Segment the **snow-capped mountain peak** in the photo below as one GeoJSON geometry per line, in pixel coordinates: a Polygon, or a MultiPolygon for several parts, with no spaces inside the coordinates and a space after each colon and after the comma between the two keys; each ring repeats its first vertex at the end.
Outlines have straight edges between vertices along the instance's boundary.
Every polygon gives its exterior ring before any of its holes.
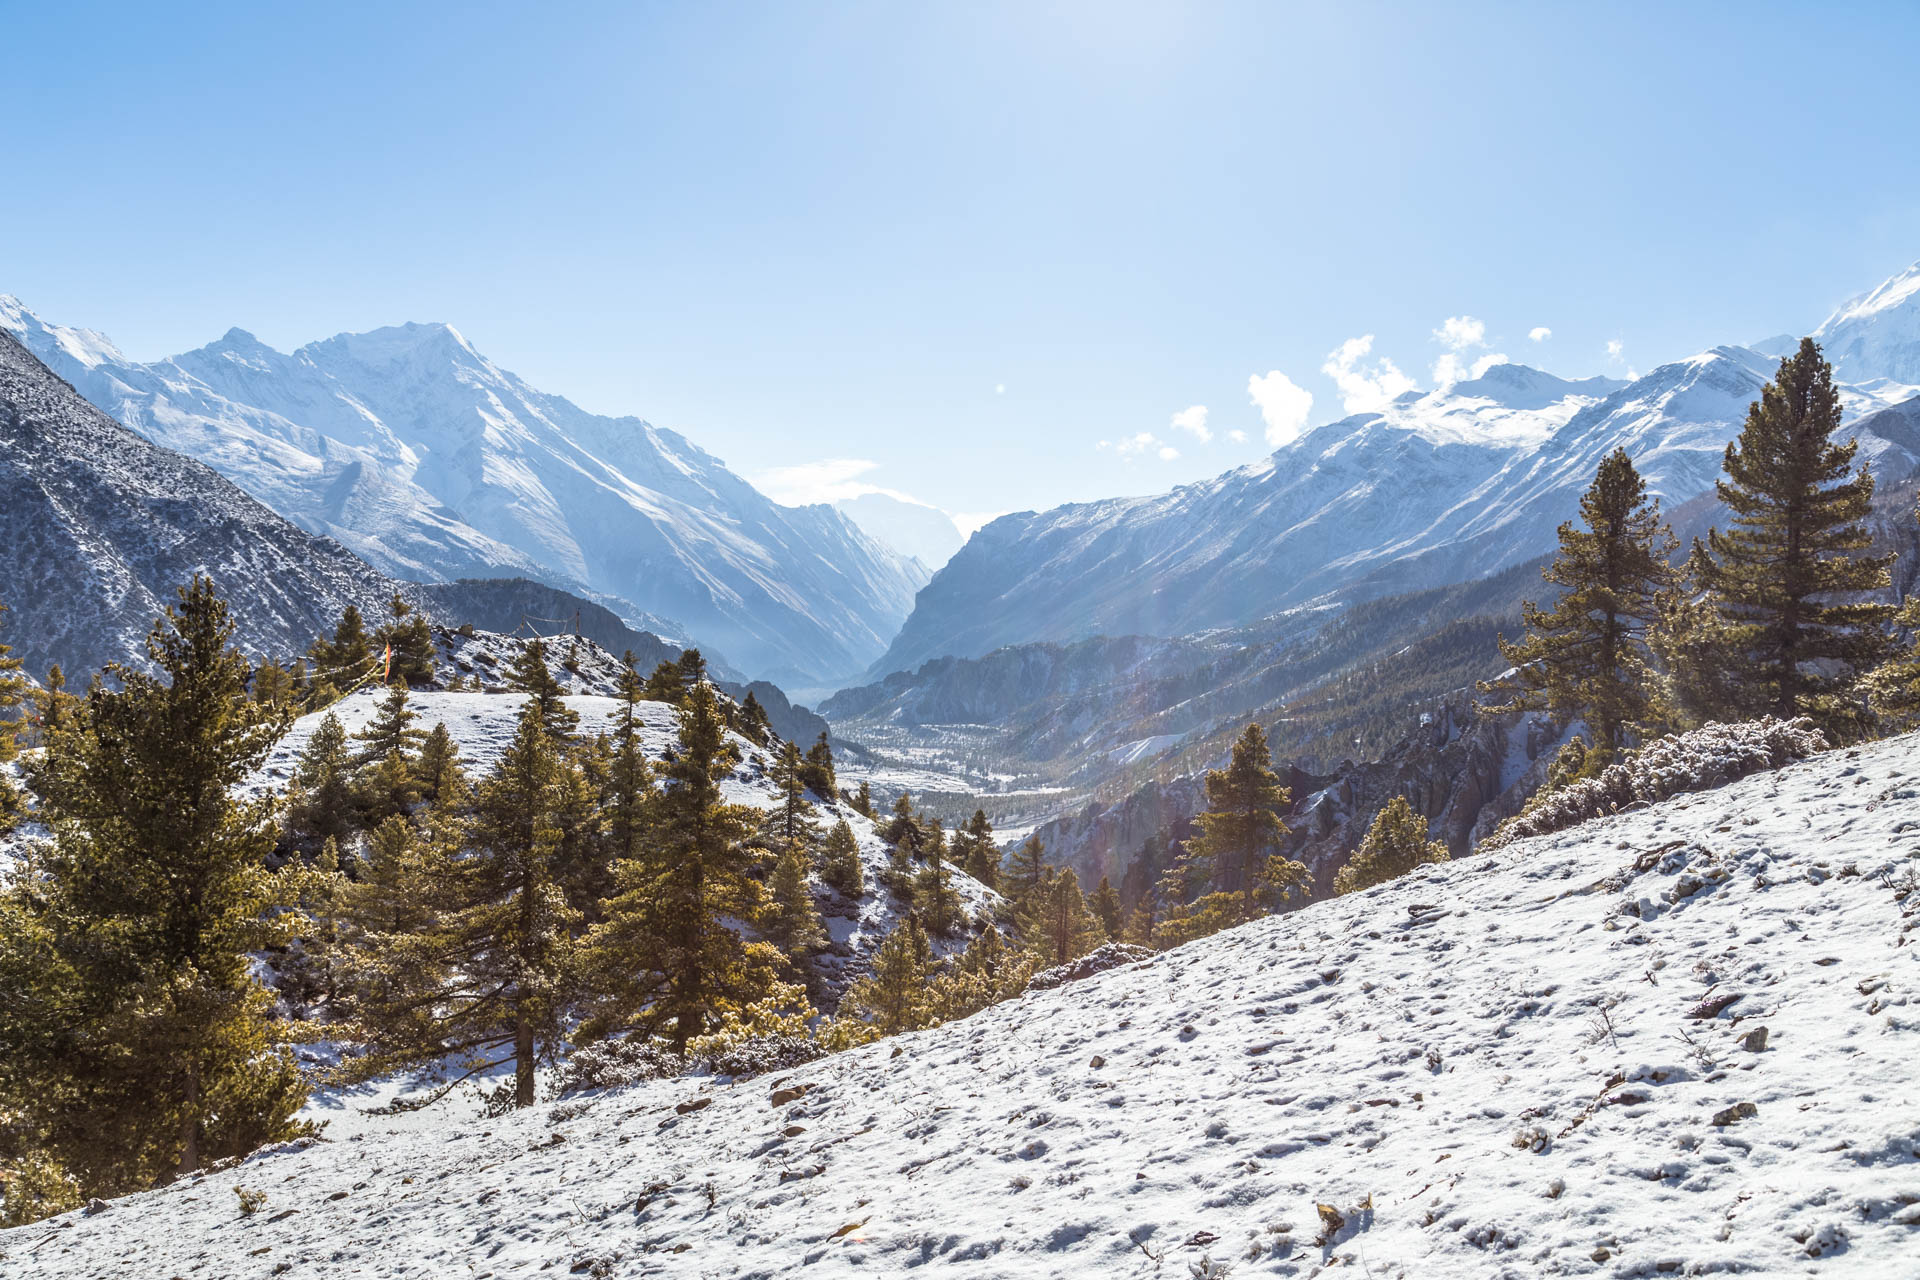
{"type": "Polygon", "coordinates": [[[1883,377],[1901,384],[1920,384],[1920,261],[1870,290],[1846,302],[1824,321],[1812,336],[1820,343],[1840,378],[1855,383],[1883,377]]]}
{"type": "Polygon", "coordinates": [[[874,542],[838,511],[780,507],[685,438],[634,417],[606,418],[536,389],[489,360],[450,324],[412,323],[335,336],[284,354],[238,327],[208,345],[150,365],[128,361],[100,334],[46,324],[15,299],[0,302],[0,322],[91,401],[149,439],[206,462],[305,528],[334,536],[387,573],[421,580],[518,575],[598,594],[629,615],[660,614],[753,674],[813,688],[856,673],[885,647],[927,576],[921,565],[874,542]]]}

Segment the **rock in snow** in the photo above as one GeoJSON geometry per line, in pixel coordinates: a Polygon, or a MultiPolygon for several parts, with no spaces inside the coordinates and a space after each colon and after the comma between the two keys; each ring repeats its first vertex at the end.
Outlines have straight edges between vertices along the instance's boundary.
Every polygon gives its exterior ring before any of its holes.
{"type": "Polygon", "coordinates": [[[1907,1087],[1920,1044],[1920,736],[1815,758],[1413,875],[996,1007],[972,1018],[759,1078],[654,1080],[491,1121],[466,1106],[343,1122],[329,1140],[259,1153],[237,1166],[114,1202],[113,1211],[0,1232],[0,1271],[31,1276],[786,1276],[931,1272],[971,1276],[1313,1275],[1330,1265],[1383,1278],[1736,1273],[1909,1280],[1920,1252],[1920,1122],[1907,1087]],[[236,1209],[234,1186],[266,1197],[251,1217],[236,1209]]]}

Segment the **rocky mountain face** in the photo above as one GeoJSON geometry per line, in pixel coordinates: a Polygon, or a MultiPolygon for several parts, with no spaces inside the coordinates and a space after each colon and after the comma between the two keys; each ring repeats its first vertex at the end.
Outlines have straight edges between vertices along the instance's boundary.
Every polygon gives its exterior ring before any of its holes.
{"type": "Polygon", "coordinates": [[[206,347],[149,365],[126,360],[102,334],[45,323],[13,298],[0,297],[1,324],[98,406],[156,442],[200,459],[303,527],[333,536],[385,572],[417,580],[519,575],[611,597],[616,611],[639,625],[707,643],[756,675],[819,686],[858,672],[885,648],[927,575],[917,563],[886,548],[830,506],[780,507],[684,437],[635,418],[605,418],[535,389],[489,361],[450,326],[413,324],[337,337],[282,354],[238,328],[206,347]]]}
{"type": "Polygon", "coordinates": [[[158,446],[112,421],[8,334],[0,331],[0,547],[0,601],[10,608],[1,637],[38,677],[57,661],[76,686],[109,661],[145,663],[144,637],[179,587],[199,572],[209,574],[229,601],[242,649],[266,657],[301,652],[352,603],[370,617],[380,616],[397,585],[337,542],[300,529],[201,463],[158,446]]]}

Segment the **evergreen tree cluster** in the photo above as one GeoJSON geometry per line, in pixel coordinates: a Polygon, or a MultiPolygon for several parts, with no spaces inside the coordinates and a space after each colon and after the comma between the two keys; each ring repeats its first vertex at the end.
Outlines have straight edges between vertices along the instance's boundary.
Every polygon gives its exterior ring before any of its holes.
{"type": "MultiPolygon", "coordinates": [[[[511,742],[490,771],[471,779],[444,724],[420,730],[408,687],[424,624],[396,599],[391,627],[369,636],[352,610],[311,652],[312,677],[248,663],[232,646],[233,623],[210,581],[196,578],[148,640],[156,674],[114,667],[81,698],[65,693],[56,671],[33,699],[38,746],[28,781],[52,840],[33,846],[0,883],[0,1163],[10,1170],[0,1211],[9,1223],[47,1215],[87,1197],[133,1190],[296,1134],[306,1087],[289,1046],[316,1030],[365,1047],[336,1071],[343,1082],[429,1065],[447,1085],[508,1068],[493,1106],[530,1105],[537,1068],[566,1045],[603,1037],[655,1037],[678,1050],[722,1036],[807,1028],[815,960],[827,944],[815,894],[862,892],[858,842],[845,819],[821,834],[817,806],[835,803],[832,752],[824,738],[806,753],[783,744],[775,762],[786,803],[771,814],[727,802],[721,784],[738,767],[740,709],[716,693],[696,652],[644,678],[626,663],[620,711],[607,733],[585,737],[536,639],[506,673],[522,699],[511,742]],[[393,675],[366,725],[351,734],[330,709],[309,735],[285,798],[236,796],[302,706],[384,668],[391,645],[393,675]],[[676,707],[677,739],[662,763],[647,755],[638,703],[664,693],[676,707]],[[254,969],[263,954],[279,972],[271,993],[254,969]]],[[[0,752],[11,762],[27,683],[0,648],[0,752]]]]}
{"type": "Polygon", "coordinates": [[[1488,711],[1540,710],[1586,729],[1577,768],[1557,771],[1567,778],[1595,776],[1625,751],[1659,734],[1764,715],[1811,718],[1834,741],[1854,740],[1893,723],[1906,707],[1914,659],[1893,658],[1896,634],[1920,621],[1910,605],[1903,613],[1876,597],[1890,586],[1891,554],[1873,555],[1866,525],[1875,485],[1869,468],[1853,466],[1857,442],[1836,440],[1841,408],[1829,365],[1812,339],[1805,339],[1751,406],[1740,436],[1727,445],[1716,493],[1730,513],[1729,527],[1693,544],[1681,568],[1669,561],[1676,545],[1630,459],[1618,450],[1603,462],[1581,504],[1582,526],[1562,525],[1558,553],[1543,575],[1564,590],[1551,611],[1525,606],[1526,637],[1499,647],[1513,669],[1480,687],[1494,696],[1488,711]]]}

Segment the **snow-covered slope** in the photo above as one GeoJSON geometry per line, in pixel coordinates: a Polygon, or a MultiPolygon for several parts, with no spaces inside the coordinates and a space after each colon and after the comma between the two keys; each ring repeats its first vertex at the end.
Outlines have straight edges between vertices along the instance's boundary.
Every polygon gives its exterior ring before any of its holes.
{"type": "Polygon", "coordinates": [[[1911,736],[1839,753],[1447,865],[1000,1006],[972,1018],[755,1080],[686,1078],[647,1083],[493,1121],[460,1109],[373,1120],[350,1138],[260,1153],[238,1167],[0,1235],[5,1262],[27,1274],[118,1277],[134,1259],[154,1274],[750,1276],[932,1273],[995,1277],[1345,1274],[1414,1278],[1825,1273],[1876,1280],[1912,1277],[1920,1219],[1920,1121],[1911,1104],[1920,1056],[1920,741],[1911,736]],[[240,1216],[233,1186],[265,1193],[259,1214],[240,1216]]]}
{"type": "Polygon", "coordinates": [[[202,460],[305,528],[335,536],[381,569],[416,580],[519,575],[600,592],[678,622],[756,675],[818,685],[858,671],[885,647],[926,577],[924,569],[876,542],[830,506],[780,507],[680,435],[634,418],[603,418],[530,386],[485,358],[447,324],[413,324],[333,337],[285,355],[237,328],[205,347],[151,365],[126,360],[102,334],[45,323],[12,297],[0,296],[0,326],[9,329],[96,404],[148,438],[202,460]]]}
{"type": "Polygon", "coordinates": [[[145,662],[144,640],[155,619],[196,571],[209,573],[228,600],[239,631],[235,642],[252,655],[301,653],[352,602],[369,617],[381,617],[395,585],[335,541],[297,528],[209,468],[129,432],[81,397],[4,331],[0,334],[0,599],[11,609],[1,636],[37,677],[60,662],[77,688],[106,661],[145,662]]]}

